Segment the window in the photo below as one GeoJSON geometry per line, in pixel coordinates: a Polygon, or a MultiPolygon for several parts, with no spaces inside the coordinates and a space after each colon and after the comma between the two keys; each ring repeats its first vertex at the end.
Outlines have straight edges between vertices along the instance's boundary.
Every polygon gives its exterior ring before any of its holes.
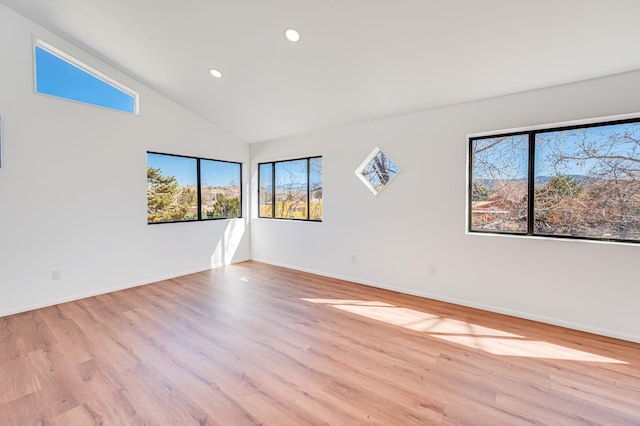
{"type": "Polygon", "coordinates": [[[640,241],[640,118],[630,119],[496,135],[469,138],[470,179],[469,186],[469,232],[505,233],[566,238],[635,242],[640,241]]]}
{"type": "Polygon", "coordinates": [[[356,170],[355,174],[375,196],[379,194],[390,182],[396,175],[400,169],[392,159],[377,147],[376,147],[356,170]]]}
{"type": "Polygon", "coordinates": [[[470,190],[472,218],[472,231],[487,231],[521,233],[526,233],[528,228],[527,214],[528,166],[528,135],[506,135],[472,140],[470,157],[472,161],[472,185],[470,190]]]}
{"type": "Polygon", "coordinates": [[[149,224],[233,218],[241,218],[241,163],[149,152],[147,156],[147,211],[149,224]]]}
{"type": "Polygon", "coordinates": [[[201,193],[201,213],[202,219],[236,218],[241,216],[241,189],[240,185],[241,179],[241,172],[240,165],[237,163],[200,159],[201,193]]]}
{"type": "Polygon", "coordinates": [[[291,219],[297,220],[322,221],[322,157],[311,157],[301,159],[264,163],[260,163],[258,167],[259,178],[259,211],[258,216],[262,218],[291,219]]]}
{"type": "Polygon", "coordinates": [[[138,97],[137,93],[129,89],[112,79],[65,53],[39,40],[34,43],[35,73],[35,92],[92,105],[108,108],[133,114],[137,114],[138,97]]]}

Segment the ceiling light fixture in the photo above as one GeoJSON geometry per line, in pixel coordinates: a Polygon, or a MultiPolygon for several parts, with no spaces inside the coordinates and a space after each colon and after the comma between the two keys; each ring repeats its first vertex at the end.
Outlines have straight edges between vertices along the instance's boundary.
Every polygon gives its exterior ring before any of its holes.
{"type": "Polygon", "coordinates": [[[285,30],[285,36],[289,41],[294,42],[294,43],[299,41],[300,39],[300,33],[296,30],[292,28],[289,28],[285,30]]]}
{"type": "Polygon", "coordinates": [[[223,74],[222,73],[220,70],[213,68],[209,71],[212,76],[216,78],[221,78],[223,74]]]}

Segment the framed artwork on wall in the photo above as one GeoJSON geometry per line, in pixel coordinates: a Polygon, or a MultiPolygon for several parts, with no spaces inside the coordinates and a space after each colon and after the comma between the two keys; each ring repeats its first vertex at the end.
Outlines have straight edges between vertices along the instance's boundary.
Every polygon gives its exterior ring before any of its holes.
{"type": "Polygon", "coordinates": [[[378,147],[375,147],[373,151],[368,155],[360,166],[356,169],[355,174],[375,196],[384,189],[400,170],[396,163],[378,147]]]}

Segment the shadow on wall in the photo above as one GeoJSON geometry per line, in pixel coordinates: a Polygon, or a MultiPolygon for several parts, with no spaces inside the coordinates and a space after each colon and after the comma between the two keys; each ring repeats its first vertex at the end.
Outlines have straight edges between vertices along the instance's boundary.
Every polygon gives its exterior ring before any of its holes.
{"type": "Polygon", "coordinates": [[[230,219],[216,247],[211,256],[211,267],[214,268],[227,265],[233,263],[236,252],[241,241],[245,234],[246,228],[245,219],[230,219]]]}

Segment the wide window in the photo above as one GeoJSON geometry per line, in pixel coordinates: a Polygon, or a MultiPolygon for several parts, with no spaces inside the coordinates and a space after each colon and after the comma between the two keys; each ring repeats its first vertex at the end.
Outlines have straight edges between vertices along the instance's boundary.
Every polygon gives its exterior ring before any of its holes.
{"type": "Polygon", "coordinates": [[[149,224],[232,218],[241,217],[241,186],[241,163],[149,152],[147,156],[147,211],[149,224]]]}
{"type": "Polygon", "coordinates": [[[137,114],[138,97],[137,93],[67,54],[41,41],[37,41],[34,45],[35,81],[35,92],[87,104],[108,108],[133,114],[137,114]]]}
{"type": "Polygon", "coordinates": [[[469,186],[469,231],[632,242],[640,241],[640,118],[574,126],[526,131],[511,134],[474,137],[469,138],[470,179],[469,186]]]}
{"type": "Polygon", "coordinates": [[[259,179],[259,217],[266,218],[322,221],[322,157],[311,157],[299,159],[264,163],[258,165],[259,179]]]}

